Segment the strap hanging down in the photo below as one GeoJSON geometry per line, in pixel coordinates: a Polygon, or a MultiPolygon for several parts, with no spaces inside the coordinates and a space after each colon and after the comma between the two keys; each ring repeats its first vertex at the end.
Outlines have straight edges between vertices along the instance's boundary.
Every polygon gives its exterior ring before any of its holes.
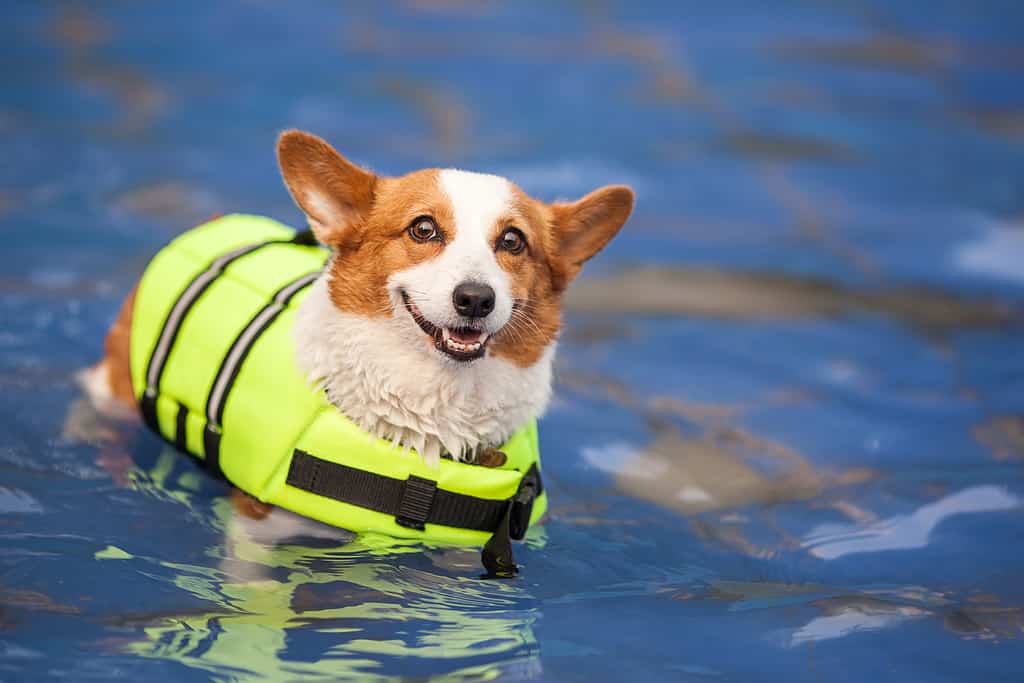
{"type": "Polygon", "coordinates": [[[525,536],[530,520],[535,500],[539,496],[542,486],[539,471],[534,463],[523,477],[516,495],[508,502],[503,520],[482,550],[481,561],[488,573],[482,578],[514,578],[518,573],[518,566],[515,562],[510,539],[520,540],[525,536]]]}

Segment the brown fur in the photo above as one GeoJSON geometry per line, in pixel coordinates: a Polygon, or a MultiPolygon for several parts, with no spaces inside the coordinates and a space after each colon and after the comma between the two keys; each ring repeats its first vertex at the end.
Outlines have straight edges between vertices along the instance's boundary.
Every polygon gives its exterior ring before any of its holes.
{"type": "Polygon", "coordinates": [[[493,228],[492,238],[495,242],[506,229],[513,227],[523,231],[528,245],[520,254],[513,254],[498,250],[496,255],[499,266],[509,274],[515,306],[512,319],[491,341],[490,352],[521,367],[527,367],[538,361],[544,351],[556,338],[561,326],[560,292],[555,282],[557,246],[556,228],[551,222],[548,206],[530,197],[518,188],[513,188],[513,215],[493,228]]]}
{"type": "Polygon", "coordinates": [[[333,302],[342,310],[367,316],[382,316],[391,314],[386,282],[391,273],[410,267],[437,256],[443,247],[441,242],[414,242],[405,231],[418,216],[430,215],[448,240],[455,238],[454,214],[438,188],[436,170],[423,170],[402,177],[379,179],[375,203],[367,211],[368,217],[363,223],[351,226],[346,237],[331,245],[335,250],[329,291],[333,302]]]}
{"type": "Polygon", "coordinates": [[[377,179],[373,174],[351,163],[320,138],[297,131],[287,131],[279,137],[277,152],[284,181],[296,201],[309,218],[311,227],[320,241],[332,246],[344,239],[350,226],[362,223],[374,201],[377,179]],[[316,192],[317,197],[312,197],[311,192],[316,192]]]}
{"type": "Polygon", "coordinates": [[[555,283],[561,293],[578,274],[583,264],[607,245],[630,216],[634,201],[634,193],[627,186],[607,186],[592,192],[576,202],[568,203],[558,203],[551,205],[552,219],[558,239],[558,253],[555,262],[557,268],[555,283]]]}
{"type": "Polygon", "coordinates": [[[130,372],[130,335],[134,303],[137,291],[137,285],[125,299],[117,317],[107,334],[104,345],[104,358],[100,365],[106,372],[112,396],[119,402],[131,408],[136,407],[130,372]]]}

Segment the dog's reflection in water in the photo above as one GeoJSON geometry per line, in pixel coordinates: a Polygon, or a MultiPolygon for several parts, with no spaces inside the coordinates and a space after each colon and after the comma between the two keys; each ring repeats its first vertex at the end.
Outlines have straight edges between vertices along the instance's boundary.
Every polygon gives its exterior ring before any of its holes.
{"type": "MultiPolygon", "coordinates": [[[[141,627],[143,637],[120,646],[139,656],[169,660],[237,680],[332,680],[385,678],[427,671],[456,680],[489,679],[498,674],[526,678],[540,674],[539,650],[532,628],[537,616],[536,601],[516,583],[477,580],[478,550],[434,547],[382,537],[359,537],[276,508],[264,510],[237,494],[215,499],[205,522],[222,532],[222,540],[204,553],[215,560],[209,566],[184,564],[171,557],[130,556],[131,547],[96,556],[102,560],[136,562],[144,574],[172,582],[193,604],[196,599],[209,603],[209,610],[123,615],[119,623],[141,627]]],[[[186,485],[195,473],[179,453],[167,446],[151,467],[134,467],[127,476],[130,488],[180,503],[196,512],[204,502],[186,485]]]]}

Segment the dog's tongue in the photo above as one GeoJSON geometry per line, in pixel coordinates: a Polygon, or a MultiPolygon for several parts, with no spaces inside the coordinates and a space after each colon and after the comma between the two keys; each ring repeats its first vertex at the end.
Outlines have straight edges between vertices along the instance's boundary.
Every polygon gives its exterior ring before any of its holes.
{"type": "Polygon", "coordinates": [[[462,344],[472,344],[480,340],[482,335],[481,331],[470,329],[452,329],[448,330],[450,338],[462,344]]]}

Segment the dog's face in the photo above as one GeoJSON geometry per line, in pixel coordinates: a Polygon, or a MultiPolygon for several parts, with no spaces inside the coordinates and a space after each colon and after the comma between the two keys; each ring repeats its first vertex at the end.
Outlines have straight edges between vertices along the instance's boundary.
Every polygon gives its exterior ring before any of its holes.
{"type": "Polygon", "coordinates": [[[466,366],[489,354],[525,368],[534,364],[554,341],[560,328],[560,297],[582,264],[607,244],[626,221],[632,209],[633,195],[627,187],[613,186],[600,189],[573,203],[547,204],[533,199],[505,178],[450,169],[427,169],[396,178],[379,177],[350,163],[319,137],[291,130],[280,137],[278,154],[284,180],[318,239],[334,251],[328,283],[331,302],[341,310],[371,318],[390,317],[416,331],[424,353],[453,366],[466,366]]]}

